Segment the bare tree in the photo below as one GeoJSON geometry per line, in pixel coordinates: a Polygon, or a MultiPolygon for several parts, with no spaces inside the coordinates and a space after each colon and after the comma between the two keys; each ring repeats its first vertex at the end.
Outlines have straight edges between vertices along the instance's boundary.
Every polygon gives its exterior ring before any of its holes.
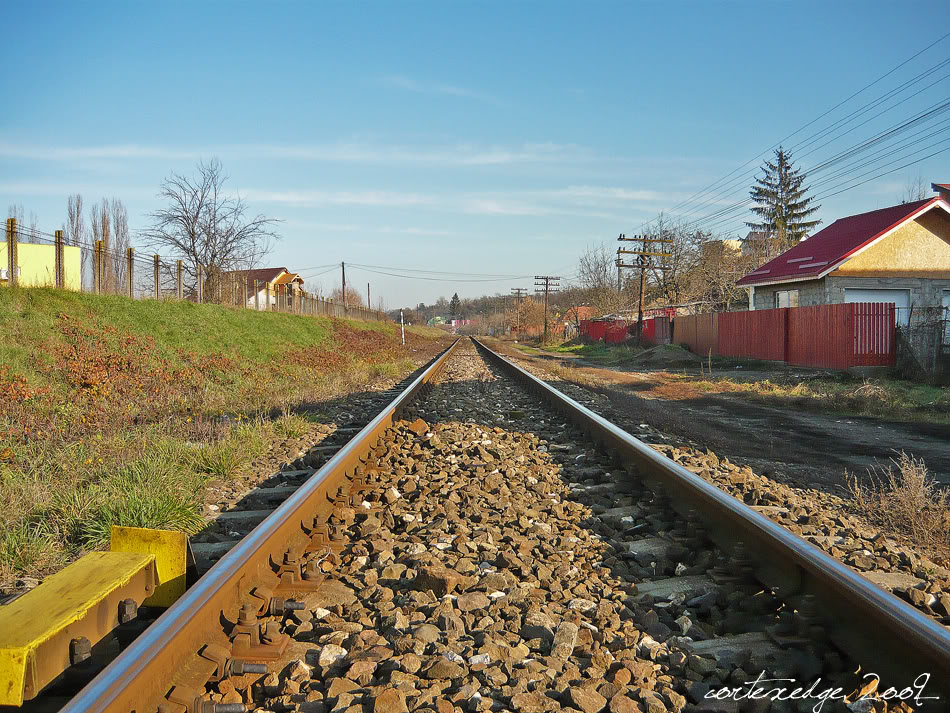
{"type": "Polygon", "coordinates": [[[130,240],[127,211],[121,200],[114,198],[110,201],[103,200],[103,210],[109,210],[112,234],[111,235],[111,257],[114,279],[114,287],[121,292],[125,290],[127,275],[127,257],[130,240]]]}
{"type": "Polygon", "coordinates": [[[631,297],[623,290],[618,291],[617,278],[616,255],[604,244],[589,246],[579,259],[577,273],[577,282],[584,294],[577,296],[579,300],[588,302],[603,314],[621,311],[631,304],[631,297]]]}
{"type": "Polygon", "coordinates": [[[24,221],[24,208],[22,204],[10,204],[8,207],[8,218],[12,218],[16,219],[18,228],[18,242],[30,242],[30,236],[24,221]]]}
{"type": "MultiPolygon", "coordinates": [[[[346,291],[346,304],[348,308],[365,307],[364,295],[357,289],[348,284],[346,291]]],[[[341,304],[343,303],[342,297],[343,295],[341,287],[335,287],[330,293],[330,299],[341,304]]]]}
{"type": "Polygon", "coordinates": [[[152,226],[141,234],[145,245],[159,252],[183,261],[187,283],[190,290],[195,292],[199,265],[207,276],[206,294],[213,295],[224,271],[252,269],[270,250],[273,240],[279,239],[272,227],[279,221],[260,215],[248,217],[248,207],[242,198],[225,194],[224,188],[227,178],[219,161],[213,158],[210,162],[199,161],[196,175],[192,177],[172,173],[163,183],[159,195],[167,204],[165,208],[150,214],[152,226]]]}
{"type": "Polygon", "coordinates": [[[311,279],[305,281],[304,288],[305,291],[312,296],[318,298],[323,296],[323,286],[322,281],[311,279]]]}
{"type": "Polygon", "coordinates": [[[746,300],[746,290],[736,285],[737,281],[745,274],[756,267],[756,258],[751,255],[742,255],[739,240],[711,239],[701,243],[698,263],[692,277],[690,294],[691,298],[700,303],[701,311],[728,311],[740,307],[746,300]]]}
{"type": "Polygon", "coordinates": [[[68,245],[80,247],[80,281],[86,275],[87,265],[87,236],[83,213],[83,200],[81,194],[77,193],[69,196],[67,200],[67,222],[64,228],[65,237],[64,242],[68,245]]]}
{"type": "Polygon", "coordinates": [[[94,265],[93,269],[102,271],[97,277],[101,292],[108,293],[114,291],[116,284],[112,259],[112,241],[111,218],[107,199],[103,199],[102,204],[94,203],[90,209],[90,217],[91,235],[93,244],[101,243],[101,265],[94,265]]]}
{"type": "Polygon", "coordinates": [[[927,186],[922,176],[919,172],[916,177],[908,178],[907,182],[905,185],[901,200],[902,203],[908,203],[922,200],[928,197],[929,193],[927,186]]]}
{"type": "Polygon", "coordinates": [[[691,230],[686,226],[670,220],[661,212],[656,219],[646,228],[650,235],[671,241],[657,244],[668,256],[652,261],[650,264],[661,265],[667,269],[649,269],[654,286],[653,296],[667,305],[675,305],[680,304],[689,297],[690,276],[698,265],[700,256],[699,245],[709,237],[700,231],[691,230]]]}

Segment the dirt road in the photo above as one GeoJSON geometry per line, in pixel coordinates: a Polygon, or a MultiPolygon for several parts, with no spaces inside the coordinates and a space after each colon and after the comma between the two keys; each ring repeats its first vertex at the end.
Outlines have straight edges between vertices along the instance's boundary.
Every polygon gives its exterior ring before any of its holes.
{"type": "Polygon", "coordinates": [[[838,416],[812,411],[786,409],[753,403],[735,396],[719,394],[690,395],[682,399],[655,389],[657,373],[588,365],[575,358],[556,355],[527,356],[505,344],[502,349],[508,355],[543,369],[553,363],[568,367],[579,382],[607,396],[618,420],[641,421],[667,434],[688,440],[735,460],[746,462],[759,473],[798,485],[840,492],[845,483],[844,472],[863,474],[877,463],[887,464],[901,450],[923,459],[934,477],[943,483],[950,484],[950,426],[883,421],[871,418],[838,416]]]}

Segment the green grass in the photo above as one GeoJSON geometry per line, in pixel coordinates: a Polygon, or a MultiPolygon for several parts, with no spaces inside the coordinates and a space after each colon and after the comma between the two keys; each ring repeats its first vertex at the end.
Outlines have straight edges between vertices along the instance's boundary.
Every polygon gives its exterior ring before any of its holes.
{"type": "Polygon", "coordinates": [[[318,419],[305,410],[382,378],[400,378],[414,367],[411,348],[431,339],[433,330],[407,329],[407,348],[399,345],[398,328],[392,324],[287,315],[173,301],[133,300],[124,297],[85,295],[45,288],[2,288],[0,292],[0,494],[0,586],[18,574],[44,575],[85,551],[105,544],[112,524],[165,528],[193,532],[202,525],[203,497],[207,484],[248,474],[252,463],[263,455],[297,457],[293,444],[314,431],[318,419]]]}
{"type": "Polygon", "coordinates": [[[623,345],[610,346],[602,342],[587,344],[578,344],[546,345],[542,347],[535,347],[528,345],[518,344],[512,345],[528,354],[537,355],[548,353],[571,355],[593,364],[604,366],[617,366],[629,364],[645,350],[639,347],[623,345]]]}

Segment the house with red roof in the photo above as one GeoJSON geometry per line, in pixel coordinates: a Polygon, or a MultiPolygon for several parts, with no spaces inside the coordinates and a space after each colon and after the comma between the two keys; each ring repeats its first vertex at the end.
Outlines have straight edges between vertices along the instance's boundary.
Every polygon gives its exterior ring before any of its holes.
{"type": "Polygon", "coordinates": [[[950,309],[950,184],[932,184],[937,196],[839,219],[782,254],[745,275],[736,283],[750,291],[750,309],[759,309],[859,302],[893,302],[897,306],[899,323],[907,324],[912,312],[922,314],[950,309]]]}
{"type": "Polygon", "coordinates": [[[233,274],[238,280],[246,280],[248,300],[247,306],[253,308],[256,304],[260,310],[270,309],[279,303],[283,306],[288,296],[294,294],[299,294],[303,292],[304,280],[299,274],[290,272],[286,267],[271,267],[226,273],[226,277],[233,274]],[[257,295],[255,300],[255,291],[257,295]]]}

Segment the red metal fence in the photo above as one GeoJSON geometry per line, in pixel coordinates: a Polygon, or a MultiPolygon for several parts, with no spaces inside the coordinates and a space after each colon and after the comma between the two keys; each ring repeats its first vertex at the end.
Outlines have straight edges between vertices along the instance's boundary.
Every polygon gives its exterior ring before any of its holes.
{"type": "Polygon", "coordinates": [[[895,343],[896,312],[894,303],[853,303],[849,304],[823,305],[790,309],[788,319],[788,363],[798,365],[842,369],[858,366],[894,366],[896,354],[895,343]]]}
{"type": "Polygon", "coordinates": [[[896,311],[894,303],[851,303],[730,313],[678,316],[674,324],[674,340],[685,345],[693,352],[704,356],[711,351],[715,355],[781,361],[794,365],[842,370],[857,366],[894,366],[896,359],[896,311]]]}
{"type": "Polygon", "coordinates": [[[684,315],[675,317],[673,327],[673,338],[676,343],[685,345],[689,350],[704,357],[711,352],[718,355],[718,320],[720,315],[716,313],[706,313],[708,314],[684,315]]]}
{"type": "Polygon", "coordinates": [[[779,308],[744,312],[720,313],[718,321],[718,353],[722,356],[740,357],[767,360],[782,361],[786,359],[786,349],[787,331],[785,327],[788,308],[779,308]]]}
{"type": "MultiPolygon", "coordinates": [[[[622,320],[603,320],[580,320],[579,334],[593,341],[603,341],[609,344],[621,343],[631,336],[636,326],[636,322],[629,322],[622,320]]],[[[643,340],[651,344],[667,344],[670,340],[670,320],[666,317],[656,317],[643,320],[643,340]]]]}

